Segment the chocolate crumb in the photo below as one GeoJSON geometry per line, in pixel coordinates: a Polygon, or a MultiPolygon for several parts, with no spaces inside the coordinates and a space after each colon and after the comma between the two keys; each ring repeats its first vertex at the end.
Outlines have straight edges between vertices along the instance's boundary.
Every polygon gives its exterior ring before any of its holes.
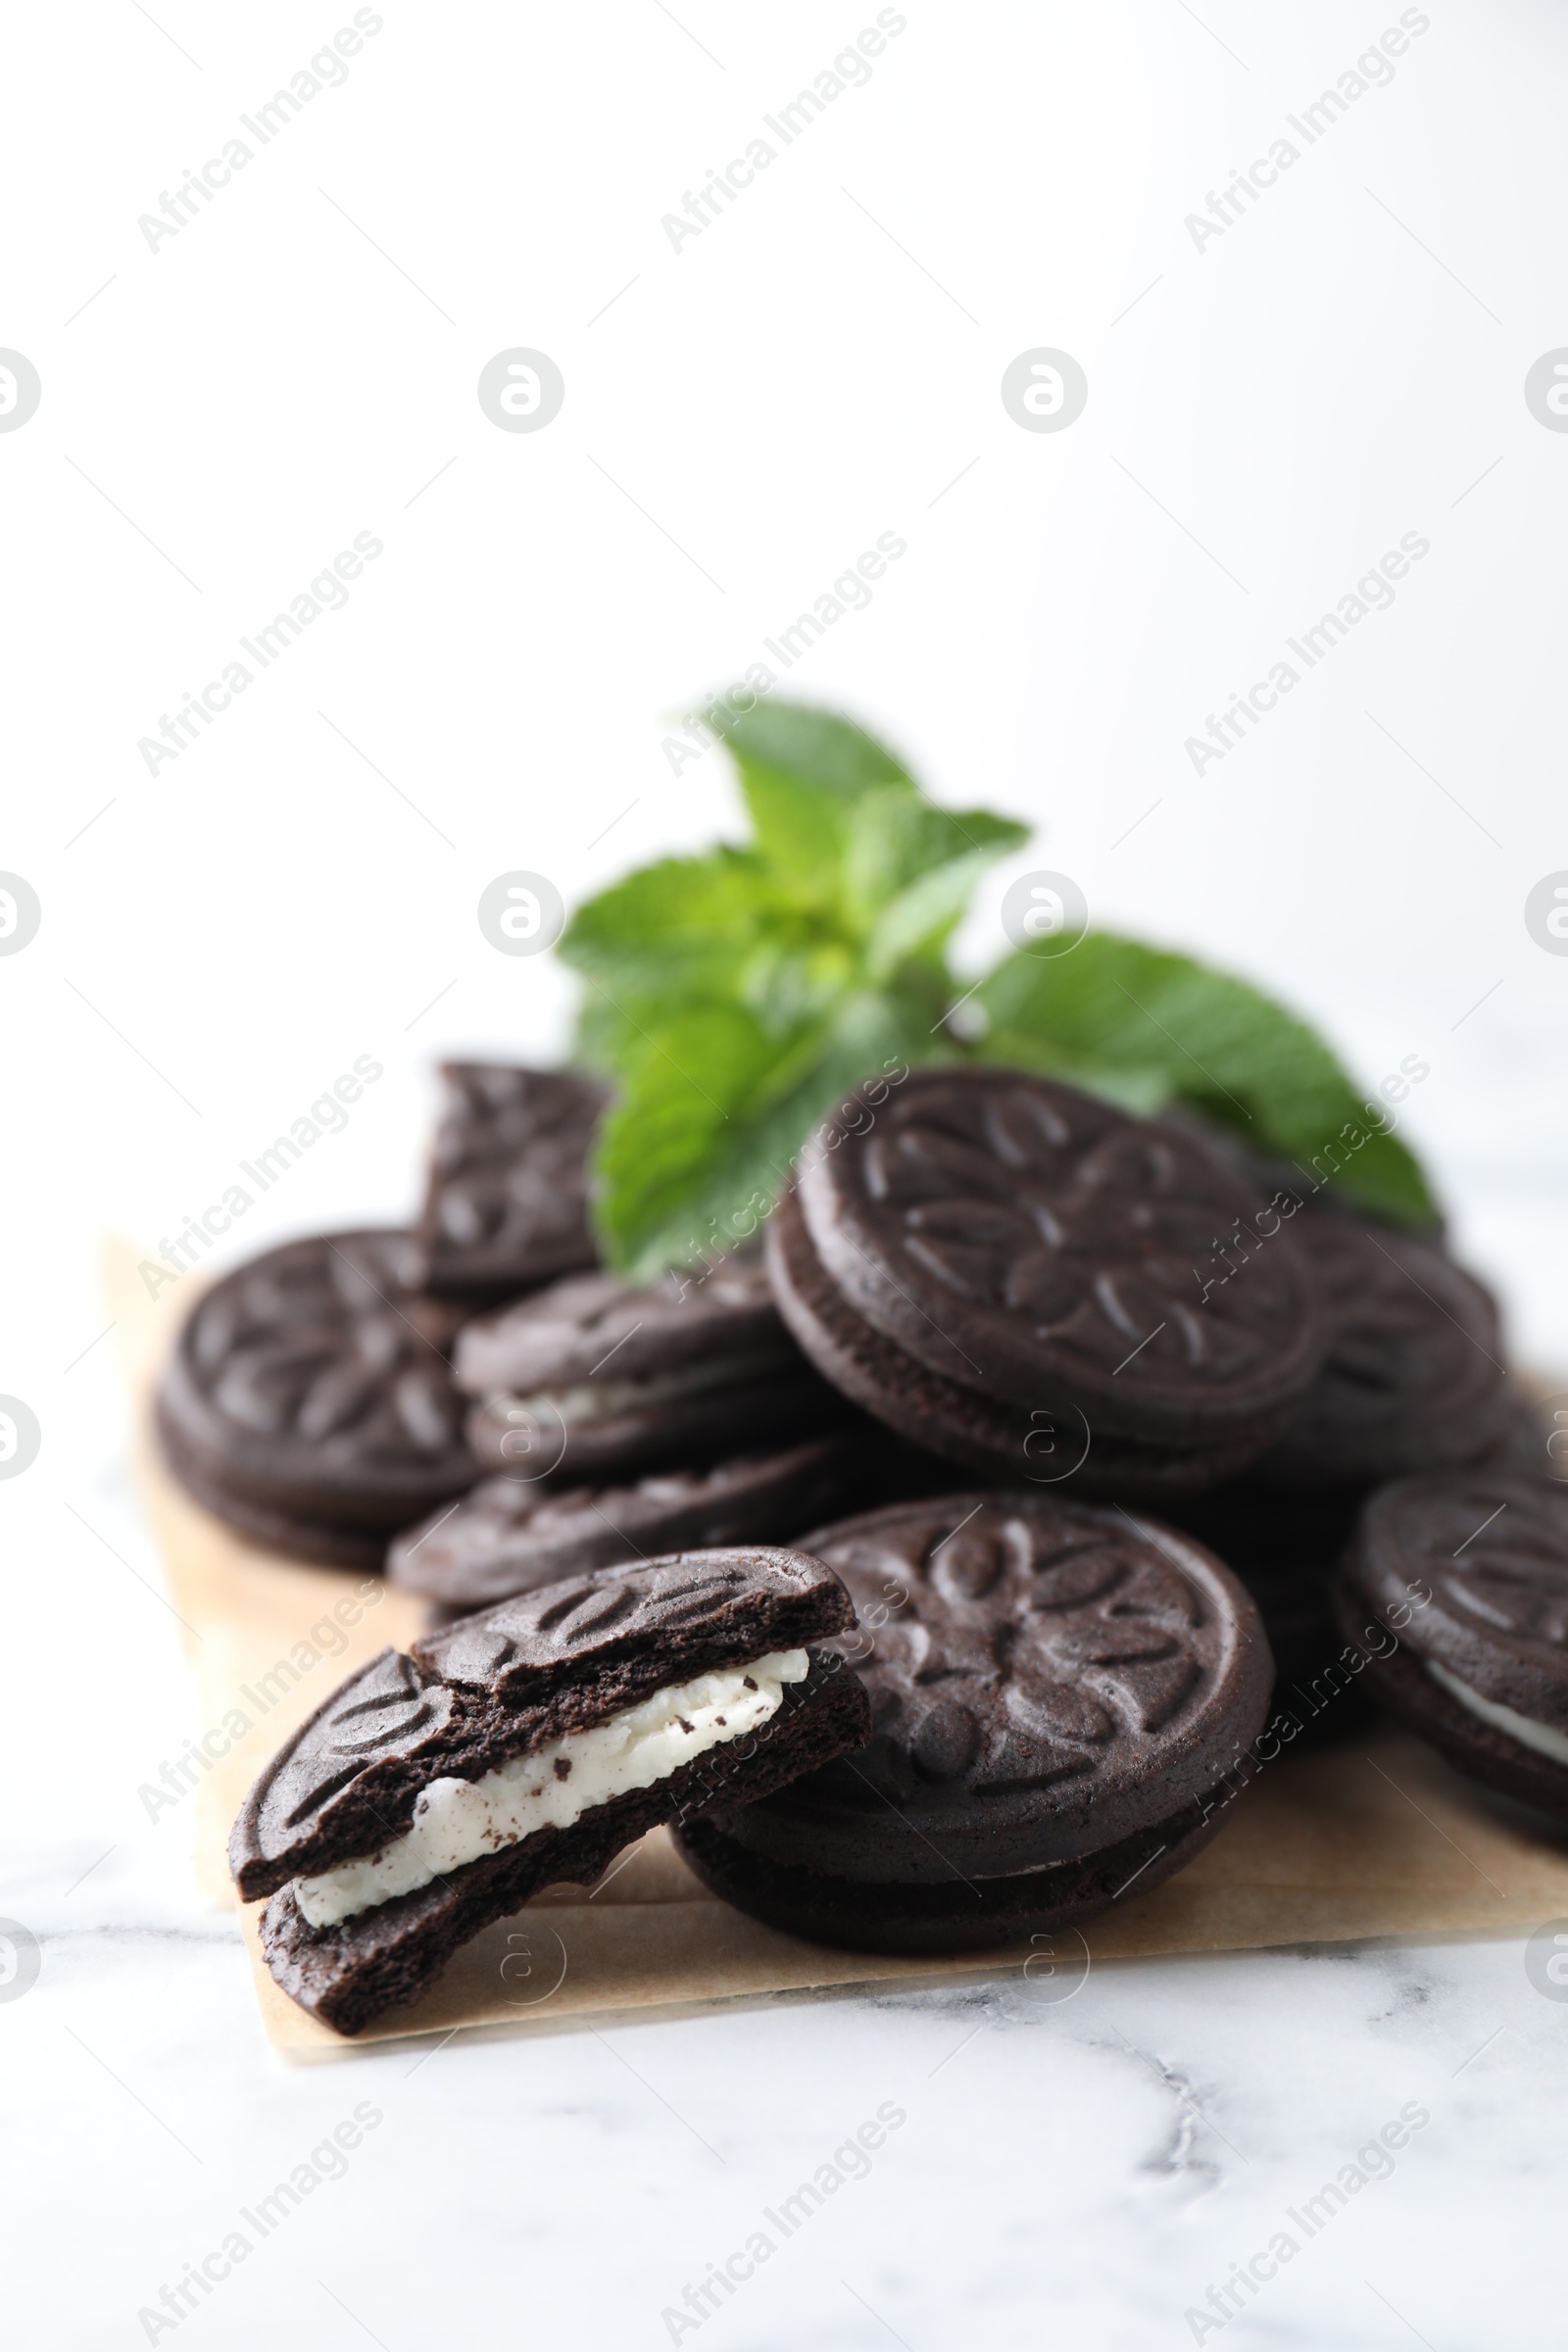
{"type": "Polygon", "coordinates": [[[563,1757],[557,1757],[554,1761],[554,1771],[557,1778],[563,1781],[569,1777],[572,1767],[570,1759],[563,1757]]]}
{"type": "Polygon", "coordinates": [[[743,1679],[744,1688],[750,1690],[757,1691],[758,1686],[754,1679],[746,1675],[743,1679]]]}
{"type": "Polygon", "coordinates": [[[693,1735],[694,1729],[693,1725],[683,1717],[677,1719],[682,1730],[689,1736],[693,1735]]]}

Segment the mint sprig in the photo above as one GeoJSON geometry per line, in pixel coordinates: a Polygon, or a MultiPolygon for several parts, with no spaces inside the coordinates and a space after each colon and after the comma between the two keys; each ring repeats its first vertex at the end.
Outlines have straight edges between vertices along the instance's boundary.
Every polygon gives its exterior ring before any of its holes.
{"type": "Polygon", "coordinates": [[[843,1094],[864,1079],[918,1063],[976,1057],[1048,1072],[1143,1111],[1185,1101],[1265,1152],[1297,1162],[1379,1213],[1421,1223],[1436,1213],[1421,1170],[1402,1143],[1377,1123],[1328,1047],[1305,1024],[1249,985],[1187,957],[1095,931],[1065,956],[1009,955],[972,993],[961,1036],[947,1018],[962,989],[948,967],[946,947],[985,867],[1026,842],[1028,828],[987,810],[951,811],[929,801],[893,755],[847,719],[803,705],[762,702],[721,721],[753,828],[752,844],[642,867],[583,906],[558,951],[585,979],[575,1051],[616,1087],[596,1152],[596,1221],[608,1262],[639,1278],[736,1245],[766,1215],[804,1140],[843,1094]]]}

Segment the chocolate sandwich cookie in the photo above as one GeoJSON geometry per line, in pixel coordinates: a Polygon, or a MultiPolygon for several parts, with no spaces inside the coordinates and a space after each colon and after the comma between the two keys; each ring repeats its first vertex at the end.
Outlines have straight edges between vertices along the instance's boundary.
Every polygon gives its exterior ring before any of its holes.
{"type": "Polygon", "coordinates": [[[274,1978],[300,2005],[346,2035],[421,1995],[460,1945],[553,1883],[590,1884],[622,1848],[657,1824],[694,1813],[723,1795],[756,1796],[863,1741],[870,1725],[865,1690],[836,1655],[809,1646],[854,1623],[849,1595],[822,1563],[796,1551],[708,1550],[602,1572],[515,1597],[400,1652],[389,1648],[350,1678],[303,1726],[257,1781],[230,1838],[230,1865],[243,1900],[270,1897],[262,1922],[262,1945],[274,1978]]]}
{"type": "Polygon", "coordinates": [[[1496,1306],[1485,1289],[1430,1243],[1343,1208],[1313,1201],[1301,1204],[1291,1231],[1316,1277],[1329,1345],[1324,1361],[1284,1437],[1228,1484],[1172,1505],[1173,1515],[1231,1564],[1258,1601],[1280,1670],[1279,1706],[1324,1713],[1323,1729],[1353,1729],[1363,1709],[1342,1690],[1329,1711],[1323,1698],[1342,1641],[1334,1610],[1332,1587],[1368,1491],[1398,1475],[1512,1456],[1522,1441],[1522,1407],[1503,1365],[1496,1306]]]}
{"type": "Polygon", "coordinates": [[[701,1277],[672,1273],[642,1287],[604,1273],[570,1278],[464,1328],[456,1353],[456,1380],[476,1402],[467,1420],[469,1443],[485,1466],[517,1474],[590,1478],[657,1465],[698,1463],[854,1420],[843,1401],[803,1357],[780,1317],[760,1256],[725,1260],[701,1277]]]}
{"type": "Polygon", "coordinates": [[[426,1196],[416,1231],[426,1286],[434,1292],[483,1305],[595,1263],[598,1255],[587,1223],[587,1157],[609,1090],[583,1073],[454,1061],[440,1067],[446,1102],[432,1147],[426,1196]]]}
{"type": "Polygon", "coordinates": [[[1338,1593],[1342,1631],[1367,1663],[1361,1679],[1370,1695],[1474,1778],[1568,1822],[1568,1490],[1526,1475],[1479,1469],[1440,1479],[1406,1479],[1380,1490],[1365,1507],[1338,1593]]]}
{"type": "Polygon", "coordinates": [[[1291,1236],[1311,1266],[1328,1334],[1326,1356],[1283,1437],[1248,1469],[1249,1481],[1277,1488],[1360,1492],[1409,1473],[1452,1470],[1486,1456],[1503,1437],[1512,1401],[1495,1302],[1482,1284],[1430,1243],[1342,1210],[1308,1209],[1292,1221],[1291,1236]]]}
{"type": "Polygon", "coordinates": [[[356,1231],[318,1236],[278,1247],[226,1274],[198,1298],[182,1326],[159,1388],[155,1417],[163,1450],[175,1475],[199,1502],[254,1541],[325,1564],[378,1567],[390,1532],[470,1486],[480,1473],[463,1439],[461,1400],[445,1354],[455,1327],[455,1310],[416,1288],[410,1236],[398,1231],[356,1231]]]}
{"type": "Polygon", "coordinates": [[[1280,1435],[1316,1373],[1323,1346],[1308,1270],[1283,1231],[1231,1283],[1202,1295],[1200,1270],[1246,1201],[1236,1173],[1193,1134],[1129,1115],[1067,1087],[1002,1068],[916,1070],[873,1114],[851,1099],[806,1147],[795,1185],[767,1226],[767,1259],[783,1314],[807,1354],[854,1400],[918,1445],[1006,1479],[1115,1496],[1181,1493],[1229,1475],[1280,1435]]]}
{"type": "Polygon", "coordinates": [[[774,1926],[830,1944],[879,1951],[962,1951],[1071,1924],[1161,1884],[1216,1833],[1264,1720],[1273,1668],[1256,1610],[1233,1575],[1193,1540],[1148,1520],[1034,1494],[963,1494],[861,1515],[806,1540],[850,1589],[859,1620],[856,1635],[833,1645],[854,1660],[870,1695],[873,1731],[867,1746],[752,1805],[727,1801],[682,1827],[678,1838],[691,1865],[715,1892],[774,1926]]]}
{"type": "Polygon", "coordinates": [[[459,1613],[477,1610],[516,1593],[617,1563],[680,1551],[755,1542],[784,1543],[841,1503],[854,1472],[854,1449],[843,1438],[825,1438],[773,1453],[732,1457],[707,1470],[653,1473],[631,1486],[566,1488],[495,1476],[394,1541],[385,1563],[389,1580],[459,1613]]]}
{"type": "MultiPolygon", "coordinates": [[[[1177,1102],[1163,1107],[1160,1118],[1201,1135],[1218,1154],[1238,1169],[1250,1204],[1245,1222],[1254,1235],[1266,1230],[1276,1216],[1288,1219],[1302,1210],[1316,1213],[1337,1213],[1365,1222],[1368,1215],[1346,1192],[1332,1164],[1326,1173],[1297,1160],[1281,1159],[1250,1147],[1237,1131],[1211,1120],[1189,1103],[1177,1102]]],[[[1443,1248],[1446,1227],[1442,1211],[1435,1206],[1418,1217],[1402,1218],[1395,1230],[1415,1233],[1432,1247],[1443,1248]]],[[[1330,1149],[1317,1154],[1333,1162],[1338,1139],[1330,1138],[1330,1149]]],[[[1361,1124],[1364,1139],[1374,1131],[1370,1125],[1361,1124]]],[[[1384,1115],[1373,1112],[1380,1125],[1384,1115]]]]}

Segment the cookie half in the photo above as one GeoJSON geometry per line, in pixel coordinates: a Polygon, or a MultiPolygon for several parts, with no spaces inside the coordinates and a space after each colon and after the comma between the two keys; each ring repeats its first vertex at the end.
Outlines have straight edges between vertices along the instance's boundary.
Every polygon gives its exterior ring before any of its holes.
{"type": "Polygon", "coordinates": [[[230,1838],[230,1866],[243,1900],[267,1898],[262,1944],[273,1976],[296,2002],[346,2035],[360,2032],[387,2008],[418,1999],[459,1945],[552,1883],[591,1883],[621,1848],[656,1824],[695,1816],[721,1798],[756,1796],[863,1741],[870,1722],[864,1690],[837,1655],[811,1646],[854,1621],[840,1582],[814,1557],[777,1549],[700,1551],[565,1581],[501,1604],[401,1652],[387,1649],[334,1692],[273,1759],[253,1788],[230,1838]]]}

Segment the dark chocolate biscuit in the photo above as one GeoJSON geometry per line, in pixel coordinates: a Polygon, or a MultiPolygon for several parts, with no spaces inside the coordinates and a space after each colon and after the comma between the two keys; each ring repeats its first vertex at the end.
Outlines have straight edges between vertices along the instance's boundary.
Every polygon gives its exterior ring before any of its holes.
{"type": "Polygon", "coordinates": [[[1131,1888],[1152,1889],[1218,1829],[1227,1776],[1234,1779],[1262,1724],[1274,1669],[1255,1609],[1233,1575],[1193,1540],[1148,1520],[1033,1494],[977,1494],[906,1504],[844,1522],[806,1540],[843,1579],[858,1606],[858,1633],[834,1645],[854,1660],[871,1697],[873,1735],[867,1746],[757,1804],[720,1804],[684,1843],[695,1868],[743,1908],[820,1939],[879,1950],[963,1950],[1085,1917],[1131,1888]]]}
{"type": "Polygon", "coordinates": [[[948,1380],[906,1355],[852,1308],[816,1259],[794,1193],[784,1195],[769,1221],[767,1244],[769,1273],[786,1319],[810,1359],[843,1395],[924,1453],[987,1473],[994,1481],[1068,1487],[1081,1499],[1117,1498],[1162,1501],[1206,1487],[1250,1461],[1256,1450],[1253,1439],[1187,1453],[1094,1431],[1080,1407],[1016,1407],[948,1380]]]}
{"type": "Polygon", "coordinates": [[[445,1353],[454,1326],[453,1310],[415,1286],[408,1235],[393,1230],[316,1236],[270,1250],[217,1281],[188,1313],[159,1387],[156,1421],[171,1468],[199,1501],[247,1535],[313,1558],[356,1566],[366,1559],[365,1536],[380,1537],[475,1482],[479,1469],[463,1441],[462,1408],[445,1353]]]}
{"type": "Polygon", "coordinates": [[[1568,1821],[1568,1490],[1526,1475],[1481,1468],[1439,1479],[1405,1479],[1379,1490],[1364,1509],[1339,1592],[1342,1630],[1366,1660],[1363,1678],[1369,1693],[1474,1778],[1568,1821]]]}
{"type": "MultiPolygon", "coordinates": [[[[1289,1219],[1304,1208],[1311,1213],[1338,1213],[1364,1223],[1372,1213],[1346,1193],[1343,1171],[1359,1146],[1352,1139],[1358,1133],[1363,1143],[1388,1126],[1388,1113],[1369,1103],[1372,1119],[1348,1121],[1338,1135],[1328,1136],[1309,1163],[1277,1158],[1249,1145],[1235,1129],[1222,1125],[1184,1102],[1167,1104],[1160,1112],[1161,1119],[1200,1135],[1214,1152],[1237,1169],[1250,1204],[1245,1214],[1245,1227],[1255,1235],[1267,1232],[1277,1218],[1289,1219]]],[[[1443,1248],[1446,1221],[1435,1206],[1419,1218],[1401,1219],[1395,1231],[1415,1233],[1431,1246],[1443,1248]]],[[[1216,1254],[1215,1271],[1224,1261],[1216,1254]]]]}
{"type": "Polygon", "coordinates": [[[1330,1340],[1324,1361],[1283,1437],[1250,1466],[1250,1480],[1277,1487],[1367,1489],[1402,1475],[1458,1468],[1485,1456],[1502,1438],[1511,1398],[1495,1303],[1481,1284],[1429,1243],[1341,1210],[1306,1210],[1292,1221],[1292,1240],[1308,1256],[1330,1340]]]}
{"type": "Polygon", "coordinates": [[[440,1067],[446,1102],[432,1147],[427,1192],[416,1231],[428,1289],[478,1305],[594,1264],[598,1255],[587,1225],[587,1157],[609,1090],[583,1073],[473,1062],[450,1062],[440,1067]]]}
{"type": "Polygon", "coordinates": [[[1296,1209],[1291,1231],[1317,1277],[1330,1348],[1287,1434],[1230,1484],[1171,1505],[1173,1515],[1234,1567],[1259,1605],[1280,1671],[1275,1703],[1326,1731],[1354,1731],[1364,1708],[1336,1664],[1343,1642],[1333,1604],[1332,1584],[1353,1535],[1360,1502],[1371,1487],[1406,1472],[1518,1458],[1528,1416],[1502,1365],[1496,1309],[1488,1293],[1431,1243],[1319,1199],[1290,1202],[1279,1193],[1275,1201],[1296,1209]]]}
{"type": "Polygon", "coordinates": [[[863,1741],[870,1723],[863,1688],[836,1655],[807,1646],[854,1623],[848,1594],[822,1563],[793,1550],[694,1552],[565,1581],[502,1603],[402,1652],[388,1649],[341,1686],[285,1745],[254,1787],[230,1838],[230,1864],[243,1900],[271,1896],[262,1922],[263,1948],[275,1978],[300,2004],[345,2034],[359,2032],[386,2008],[418,1998],[457,1946],[553,1882],[589,1883],[622,1847],[657,1823],[695,1815],[721,1798],[768,1793],[784,1780],[863,1741]]]}
{"type": "Polygon", "coordinates": [[[172,1429],[164,1425],[159,1434],[164,1457],[190,1497],[251,1544],[321,1566],[380,1571],[385,1563],[386,1536],[384,1528],[350,1525],[277,1509],[237,1494],[207,1475],[201,1465],[185,1451],[172,1429]]]}
{"type": "Polygon", "coordinates": [[[779,1862],[741,1841],[708,1815],[683,1823],[675,1840],[700,1881],[724,1901],[768,1925],[810,1941],[855,1950],[937,1955],[994,1949],[1026,1936],[1072,1927],[1108,1910],[1122,1893],[1151,1891],[1181,1870],[1222,1827],[1224,1796],[1193,1801],[1181,1814],[1077,1861],[1005,1879],[976,1883],[976,1886],[863,1883],[779,1862]]]}
{"type": "Polygon", "coordinates": [[[807,1352],[858,1402],[915,1441],[1016,1481],[1069,1466],[1080,1492],[1163,1494],[1225,1476],[1280,1435],[1316,1371],[1323,1348],[1308,1270],[1283,1231],[1255,1254],[1238,1280],[1203,1295],[1201,1269],[1246,1200],[1237,1175],[1200,1141],[1176,1128],[1131,1117],[1075,1090],[1017,1072],[981,1068],[918,1070],[852,1127],[853,1097],[806,1147],[793,1201],[769,1222],[768,1261],[783,1313],[807,1352]]]}
{"type": "Polygon", "coordinates": [[[733,1457],[708,1470],[653,1472],[631,1487],[565,1488],[497,1476],[395,1540],[385,1560],[389,1580],[464,1614],[559,1579],[652,1555],[754,1542],[780,1544],[841,1503],[855,1467],[853,1449],[844,1438],[812,1440],[780,1452],[733,1457]]]}
{"type": "Polygon", "coordinates": [[[711,1461],[721,1455],[851,1421],[842,1399],[808,1364],[783,1326],[760,1256],[721,1261],[699,1278],[672,1272],[643,1287],[604,1273],[570,1278],[465,1328],[456,1352],[456,1380],[477,1402],[467,1421],[469,1443],[485,1465],[516,1474],[593,1478],[646,1466],[711,1461]]]}

